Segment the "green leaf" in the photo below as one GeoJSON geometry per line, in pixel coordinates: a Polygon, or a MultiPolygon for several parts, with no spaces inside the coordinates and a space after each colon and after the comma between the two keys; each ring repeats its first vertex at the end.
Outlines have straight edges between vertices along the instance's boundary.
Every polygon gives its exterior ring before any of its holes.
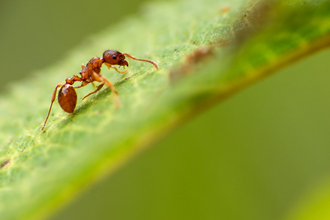
{"type": "Polygon", "coordinates": [[[303,202],[300,203],[293,211],[289,216],[287,219],[290,220],[311,220],[316,219],[321,220],[325,220],[330,218],[330,212],[329,208],[330,202],[330,194],[329,181],[327,181],[327,184],[322,184],[323,186],[318,185],[313,191],[311,195],[305,196],[307,198],[303,198],[303,202]]]}
{"type": "MultiPolygon", "coordinates": [[[[263,77],[304,56],[328,46],[330,42],[330,2],[325,0],[313,1],[252,1],[234,0],[228,1],[202,0],[193,2],[185,1],[174,3],[159,3],[145,7],[143,15],[127,19],[115,27],[111,27],[93,38],[93,43],[87,47],[79,48],[63,61],[56,64],[45,71],[35,74],[35,78],[14,84],[11,92],[0,99],[1,124],[0,173],[0,216],[7,219],[21,218],[32,219],[45,216],[62,204],[73,198],[75,194],[87,184],[103,175],[112,172],[146,147],[176,126],[204,109],[263,77]],[[130,53],[136,57],[154,60],[161,67],[158,72],[148,63],[130,61],[130,72],[125,75],[115,73],[110,75],[105,67],[101,72],[115,84],[120,96],[121,105],[119,109],[115,109],[113,96],[107,88],[83,101],[78,101],[78,106],[73,114],[65,113],[55,104],[45,132],[40,131],[47,112],[53,88],[65,79],[80,71],[79,66],[82,61],[87,61],[95,54],[101,55],[105,49],[113,49],[130,53]],[[108,48],[110,44],[117,48],[108,48]]],[[[79,97],[91,92],[92,87],[77,90],[79,97]]]]}

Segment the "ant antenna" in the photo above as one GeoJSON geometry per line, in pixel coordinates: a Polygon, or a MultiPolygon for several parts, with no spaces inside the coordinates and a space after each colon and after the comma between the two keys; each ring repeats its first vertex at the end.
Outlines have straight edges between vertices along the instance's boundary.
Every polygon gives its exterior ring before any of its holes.
{"type": "Polygon", "coordinates": [[[153,65],[154,65],[154,67],[158,70],[159,69],[157,64],[154,62],[150,60],[142,59],[137,58],[127,53],[123,53],[123,55],[127,56],[132,59],[139,61],[142,61],[150,63],[153,65]]]}

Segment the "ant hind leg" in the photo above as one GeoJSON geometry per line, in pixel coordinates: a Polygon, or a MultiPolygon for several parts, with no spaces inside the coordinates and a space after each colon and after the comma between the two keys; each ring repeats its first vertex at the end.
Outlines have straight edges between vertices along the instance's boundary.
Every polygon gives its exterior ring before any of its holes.
{"type": "Polygon", "coordinates": [[[89,96],[99,91],[104,85],[104,83],[103,83],[99,85],[96,90],[88,94],[81,99],[83,100],[89,96]]]}
{"type": "Polygon", "coordinates": [[[83,81],[80,86],[73,87],[75,88],[73,89],[81,88],[87,85],[89,83],[85,81],[83,81]]]}
{"type": "Polygon", "coordinates": [[[51,104],[46,118],[44,124],[42,128],[43,131],[45,127],[51,111],[52,107],[56,97],[56,93],[58,88],[63,86],[63,84],[58,84],[55,88],[53,92],[52,98],[51,100],[51,104]]]}

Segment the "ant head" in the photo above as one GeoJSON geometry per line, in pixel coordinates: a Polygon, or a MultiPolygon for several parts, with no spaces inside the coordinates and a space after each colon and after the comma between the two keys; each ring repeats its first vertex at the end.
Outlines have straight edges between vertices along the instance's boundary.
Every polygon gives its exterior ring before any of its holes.
{"type": "Polygon", "coordinates": [[[128,66],[128,62],[125,60],[125,56],[121,53],[119,51],[113,50],[106,50],[103,54],[103,58],[104,62],[114,65],[124,66],[128,66]]]}

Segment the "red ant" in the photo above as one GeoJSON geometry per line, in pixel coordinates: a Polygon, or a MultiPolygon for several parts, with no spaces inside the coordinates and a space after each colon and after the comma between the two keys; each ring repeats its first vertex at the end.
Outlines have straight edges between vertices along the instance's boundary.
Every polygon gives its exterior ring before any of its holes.
{"type": "Polygon", "coordinates": [[[78,73],[82,76],[75,75],[71,78],[67,78],[65,81],[65,84],[58,84],[55,88],[52,96],[51,103],[46,119],[42,128],[43,131],[50,114],[54,101],[55,101],[57,89],[60,88],[58,95],[58,100],[59,104],[64,111],[69,113],[73,113],[76,106],[77,100],[77,94],[75,89],[83,87],[90,83],[96,81],[101,83],[96,89],[96,90],[88,94],[82,98],[82,100],[91,95],[97,92],[106,84],[111,90],[115,96],[115,103],[118,108],[119,104],[118,93],[111,82],[104,76],[100,74],[102,64],[104,64],[110,69],[114,69],[120,73],[126,73],[128,70],[122,71],[111,65],[118,65],[119,67],[124,66],[122,67],[128,66],[128,62],[125,60],[126,56],[134,60],[148,62],[152,64],[158,71],[158,67],[156,63],[150,60],[136,58],[129,54],[125,53],[121,53],[115,50],[106,50],[103,54],[102,58],[98,57],[94,57],[88,62],[86,66],[83,64],[81,65],[82,71],[78,73]],[[82,82],[80,86],[73,87],[73,84],[77,81],[82,82]]]}

